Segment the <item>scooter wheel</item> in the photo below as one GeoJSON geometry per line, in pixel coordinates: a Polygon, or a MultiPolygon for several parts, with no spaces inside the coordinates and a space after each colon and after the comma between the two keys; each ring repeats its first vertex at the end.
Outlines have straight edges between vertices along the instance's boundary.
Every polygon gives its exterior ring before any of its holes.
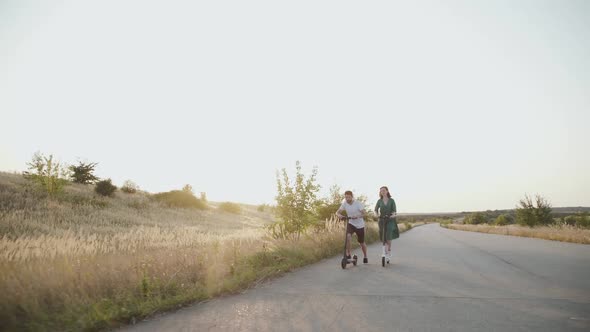
{"type": "Polygon", "coordinates": [[[341,262],[341,265],[342,269],[345,269],[347,264],[347,259],[345,258],[343,258],[341,262]]]}
{"type": "Polygon", "coordinates": [[[352,258],[353,267],[354,266],[358,265],[357,264],[358,259],[357,255],[354,255],[352,258]]]}
{"type": "Polygon", "coordinates": [[[385,257],[382,257],[382,265],[384,268],[385,264],[385,257]]]}

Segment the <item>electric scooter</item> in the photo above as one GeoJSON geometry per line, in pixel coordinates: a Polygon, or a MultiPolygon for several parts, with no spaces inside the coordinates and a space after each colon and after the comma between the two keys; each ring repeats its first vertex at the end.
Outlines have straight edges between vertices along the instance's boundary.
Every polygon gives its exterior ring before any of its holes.
{"type": "MultiPolygon", "coordinates": [[[[348,238],[347,229],[347,224],[345,227],[345,237],[344,246],[343,257],[341,263],[341,265],[342,269],[346,269],[347,265],[349,264],[353,264],[353,267],[357,265],[358,258],[356,254],[354,255],[350,258],[347,257],[346,252],[348,238]]],[[[346,221],[348,224],[348,220],[352,219],[348,217],[343,217],[339,219],[346,221]]]]}
{"type": "Polygon", "coordinates": [[[382,227],[381,237],[383,245],[382,250],[382,266],[385,267],[385,263],[390,264],[390,260],[387,256],[387,249],[386,232],[388,220],[391,218],[391,214],[387,214],[387,215],[380,216],[379,218],[382,223],[382,227]]]}

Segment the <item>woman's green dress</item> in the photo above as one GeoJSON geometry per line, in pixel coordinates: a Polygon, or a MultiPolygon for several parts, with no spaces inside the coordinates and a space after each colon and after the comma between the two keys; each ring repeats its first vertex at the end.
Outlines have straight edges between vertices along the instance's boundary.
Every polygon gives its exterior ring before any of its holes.
{"type": "MultiPolygon", "coordinates": [[[[390,240],[399,238],[399,230],[395,216],[386,220],[379,218],[379,233],[381,240],[382,238],[384,223],[386,223],[385,234],[386,240],[390,240]]],[[[383,199],[379,199],[375,207],[375,212],[379,215],[385,215],[397,212],[395,202],[393,198],[389,198],[387,204],[383,203],[383,199]]]]}

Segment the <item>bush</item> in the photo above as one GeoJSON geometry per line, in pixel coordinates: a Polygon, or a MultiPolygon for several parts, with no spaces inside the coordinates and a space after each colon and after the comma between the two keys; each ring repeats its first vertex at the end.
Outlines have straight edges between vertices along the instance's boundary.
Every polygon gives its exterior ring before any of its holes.
{"type": "Polygon", "coordinates": [[[224,202],[219,205],[218,209],[222,211],[231,213],[236,214],[241,214],[242,210],[241,206],[235,203],[229,202],[224,202]]]}
{"type": "Polygon", "coordinates": [[[112,196],[116,190],[117,188],[116,186],[112,184],[111,179],[105,179],[107,180],[102,180],[96,183],[95,190],[96,193],[103,196],[112,196]]]}
{"type": "Polygon", "coordinates": [[[501,214],[495,219],[494,224],[494,225],[503,226],[514,223],[513,217],[507,214],[501,214]]]}
{"type": "Polygon", "coordinates": [[[577,227],[586,228],[590,228],[590,216],[586,216],[581,218],[576,221],[576,225],[577,227]]]}
{"type": "Polygon", "coordinates": [[[262,204],[258,206],[257,209],[258,212],[264,212],[267,206],[266,204],[262,204]]]}
{"type": "Polygon", "coordinates": [[[485,215],[483,213],[479,212],[475,212],[465,217],[464,223],[467,224],[473,224],[475,225],[487,223],[487,219],[485,215]]]}
{"type": "Polygon", "coordinates": [[[154,199],[170,207],[190,208],[194,208],[203,210],[207,208],[207,205],[196,197],[191,192],[183,190],[173,190],[173,191],[158,193],[152,196],[154,199]]]}
{"type": "Polygon", "coordinates": [[[582,228],[590,228],[590,214],[589,216],[587,211],[583,213],[577,213],[576,215],[572,215],[566,216],[563,220],[565,223],[571,226],[574,226],[582,228]]]}
{"type": "Polygon", "coordinates": [[[77,166],[72,165],[68,168],[71,172],[70,177],[74,183],[87,184],[91,184],[96,182],[100,179],[94,175],[95,168],[97,165],[97,163],[87,163],[79,161],[77,166]]]}
{"type": "Polygon", "coordinates": [[[139,186],[132,181],[131,180],[126,180],[121,188],[121,191],[126,192],[124,193],[132,194],[136,193],[139,189],[139,186]]]}
{"type": "Polygon", "coordinates": [[[62,166],[58,161],[54,160],[53,155],[45,156],[39,152],[36,152],[33,156],[31,162],[27,163],[29,171],[24,172],[24,177],[29,180],[35,183],[50,195],[51,195],[61,192],[67,183],[67,169],[62,166]]]}
{"type": "Polygon", "coordinates": [[[554,222],[551,213],[551,206],[547,200],[540,195],[536,195],[534,203],[528,195],[525,195],[525,199],[519,201],[520,206],[516,210],[516,222],[521,225],[532,227],[538,225],[548,225],[554,222]]]}

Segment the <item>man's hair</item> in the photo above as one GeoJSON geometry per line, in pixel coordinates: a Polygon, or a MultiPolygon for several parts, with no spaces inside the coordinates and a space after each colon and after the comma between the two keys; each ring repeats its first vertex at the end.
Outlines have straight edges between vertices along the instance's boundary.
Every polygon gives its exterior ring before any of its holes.
{"type": "Polygon", "coordinates": [[[352,191],[348,190],[347,191],[346,190],[344,194],[345,196],[348,195],[353,196],[353,195],[352,191]]]}

